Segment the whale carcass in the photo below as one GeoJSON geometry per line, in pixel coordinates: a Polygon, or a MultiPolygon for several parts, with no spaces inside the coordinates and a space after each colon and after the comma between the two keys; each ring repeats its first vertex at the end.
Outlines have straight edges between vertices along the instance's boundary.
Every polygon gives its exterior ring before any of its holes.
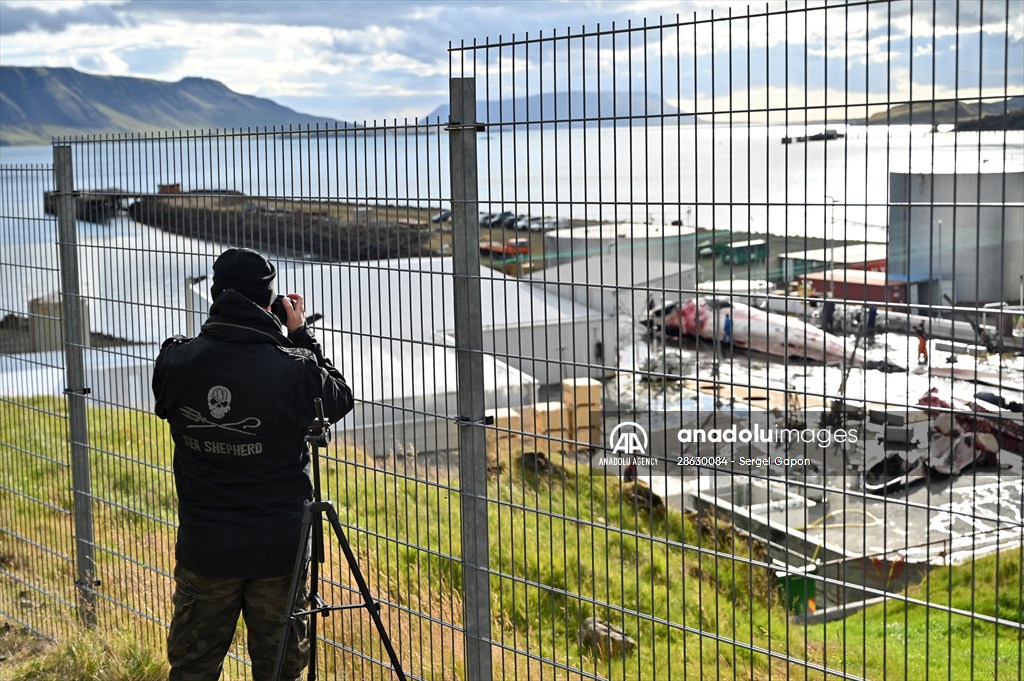
{"type": "Polygon", "coordinates": [[[784,357],[800,357],[831,364],[844,362],[849,366],[860,367],[865,365],[864,353],[854,347],[854,343],[825,332],[820,329],[788,316],[766,312],[743,304],[704,299],[690,299],[664,309],[658,318],[655,313],[644,322],[652,331],[660,326],[667,336],[691,336],[709,340],[718,340],[736,347],[784,357]]]}
{"type": "MultiPolygon", "coordinates": [[[[953,397],[941,398],[938,394],[938,388],[932,388],[918,401],[918,405],[933,413],[954,421],[957,429],[965,433],[990,434],[998,445],[993,451],[998,452],[999,448],[1018,454],[1024,455],[1024,417],[1010,411],[994,412],[972,401],[953,397]]],[[[945,432],[949,431],[950,427],[946,425],[945,432]]]]}

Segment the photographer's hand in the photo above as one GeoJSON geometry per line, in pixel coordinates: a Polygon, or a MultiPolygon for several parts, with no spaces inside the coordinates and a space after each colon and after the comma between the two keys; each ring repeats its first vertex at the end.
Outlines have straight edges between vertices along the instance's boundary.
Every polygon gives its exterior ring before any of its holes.
{"type": "Polygon", "coordinates": [[[301,328],[305,325],[306,317],[304,306],[304,299],[300,294],[290,293],[283,297],[282,304],[286,313],[287,318],[286,327],[289,334],[301,328]]]}

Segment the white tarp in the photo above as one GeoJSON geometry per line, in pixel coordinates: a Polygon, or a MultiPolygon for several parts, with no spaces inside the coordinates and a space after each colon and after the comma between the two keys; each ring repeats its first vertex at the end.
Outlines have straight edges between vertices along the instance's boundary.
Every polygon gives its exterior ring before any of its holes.
{"type": "MultiPolygon", "coordinates": [[[[454,345],[455,325],[455,278],[452,258],[417,258],[409,259],[326,265],[301,265],[283,269],[279,278],[279,291],[297,290],[305,294],[307,311],[325,315],[318,327],[386,340],[424,341],[449,346],[454,345]]],[[[609,372],[603,366],[614,361],[615,331],[613,318],[535,285],[487,268],[481,268],[479,281],[484,352],[546,384],[575,376],[601,376],[609,372]]]]}
{"type": "Polygon", "coordinates": [[[622,251],[613,247],[598,255],[566,262],[534,273],[531,280],[550,293],[566,298],[608,314],[624,314],[638,320],[646,313],[649,299],[661,304],[665,299],[676,300],[692,296],[698,274],[695,265],[648,257],[647,251],[622,251]]]}

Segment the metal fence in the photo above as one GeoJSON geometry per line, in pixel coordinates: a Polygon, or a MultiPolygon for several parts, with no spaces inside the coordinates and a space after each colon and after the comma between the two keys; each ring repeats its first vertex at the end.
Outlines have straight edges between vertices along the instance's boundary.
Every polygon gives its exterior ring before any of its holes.
{"type": "MultiPolygon", "coordinates": [[[[1019,678],[1022,670],[1022,482],[1024,374],[1024,158],[1021,8],[1015,4],[890,2],[759,11],[452,45],[448,119],[315,128],[208,131],[59,139],[51,167],[0,167],[3,241],[0,612],[6,620],[56,640],[68,636],[76,616],[106,631],[126,626],[159,647],[169,616],[176,511],[170,437],[152,412],[149,378],[161,340],[175,333],[197,334],[208,310],[211,262],[227,245],[256,247],[277,261],[280,289],[304,293],[319,338],[357,393],[357,410],[340,424],[323,466],[323,497],[334,501],[406,671],[412,678],[889,678],[1019,678]]],[[[322,620],[320,670],[327,678],[389,678],[387,657],[365,612],[356,609],[322,620]]],[[[330,547],[321,585],[328,602],[358,602],[352,577],[337,547],[330,547]]],[[[247,654],[239,636],[226,675],[247,677],[247,654]]]]}

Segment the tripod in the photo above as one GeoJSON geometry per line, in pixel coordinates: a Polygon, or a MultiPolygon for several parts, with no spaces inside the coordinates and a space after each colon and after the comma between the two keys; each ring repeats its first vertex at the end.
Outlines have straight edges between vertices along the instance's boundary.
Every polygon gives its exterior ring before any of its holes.
{"type": "Polygon", "coordinates": [[[281,619],[281,634],[273,676],[273,681],[279,681],[283,666],[290,623],[309,616],[310,656],[308,674],[309,681],[315,681],[317,677],[317,615],[324,617],[334,611],[363,608],[367,609],[388,655],[394,672],[399,681],[406,680],[401,664],[380,616],[380,605],[373,597],[359,567],[358,562],[347,540],[338,515],[331,501],[322,501],[320,495],[319,448],[328,444],[330,437],[321,399],[317,398],[314,403],[317,417],[308,429],[304,440],[310,445],[314,499],[304,503],[301,537],[294,565],[286,610],[281,619]],[[320,574],[319,565],[325,561],[323,527],[323,515],[325,515],[345,556],[362,599],[362,603],[342,605],[328,605],[318,592],[320,574]],[[302,580],[302,573],[306,560],[306,546],[312,544],[312,554],[309,561],[309,610],[294,612],[302,580]]]}

